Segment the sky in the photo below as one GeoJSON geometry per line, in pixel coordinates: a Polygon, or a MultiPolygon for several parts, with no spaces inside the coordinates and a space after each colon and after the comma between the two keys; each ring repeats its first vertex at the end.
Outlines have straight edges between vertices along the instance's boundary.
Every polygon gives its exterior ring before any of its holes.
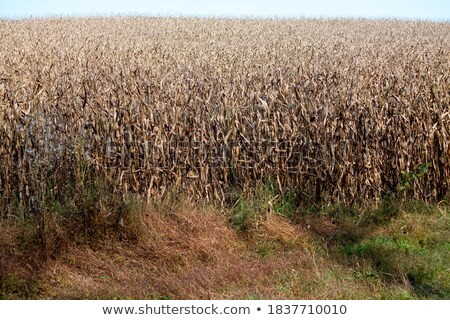
{"type": "Polygon", "coordinates": [[[0,18],[16,18],[41,17],[59,15],[67,16],[80,15],[84,16],[95,15],[125,15],[129,14],[138,15],[200,16],[254,17],[349,17],[436,20],[450,21],[450,0],[333,0],[218,0],[162,0],[157,1],[151,0],[34,0],[0,0],[0,18]]]}

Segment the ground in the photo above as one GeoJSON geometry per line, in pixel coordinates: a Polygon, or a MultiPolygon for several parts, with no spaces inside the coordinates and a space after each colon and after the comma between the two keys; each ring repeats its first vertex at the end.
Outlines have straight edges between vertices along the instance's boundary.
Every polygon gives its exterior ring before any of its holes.
{"type": "Polygon", "coordinates": [[[245,226],[236,216],[242,215],[242,207],[236,206],[234,210],[225,210],[209,205],[199,205],[183,201],[163,204],[139,206],[135,211],[133,224],[130,219],[124,223],[133,226],[133,232],[116,230],[96,239],[72,235],[69,242],[66,230],[53,228],[54,238],[47,241],[53,248],[45,259],[36,247],[39,242],[25,232],[27,228],[18,223],[2,222],[1,246],[2,278],[0,297],[8,299],[24,298],[53,299],[450,299],[450,227],[450,212],[447,206],[440,204],[429,205],[417,202],[399,203],[392,201],[373,209],[352,209],[336,206],[307,211],[297,208],[288,217],[280,206],[257,212],[245,226]]]}

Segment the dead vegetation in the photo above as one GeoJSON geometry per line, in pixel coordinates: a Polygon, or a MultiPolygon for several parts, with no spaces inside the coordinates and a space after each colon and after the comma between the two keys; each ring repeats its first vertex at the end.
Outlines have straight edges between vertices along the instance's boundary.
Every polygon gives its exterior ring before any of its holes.
{"type": "MultiPolygon", "coordinates": [[[[15,259],[1,254],[12,267],[4,273],[8,279],[26,279],[40,288],[33,293],[41,297],[65,299],[70,298],[155,298],[210,299],[232,297],[246,298],[249,293],[265,296],[270,295],[277,296],[276,288],[264,288],[263,283],[270,283],[275,276],[303,264],[307,257],[306,251],[284,252],[283,247],[288,243],[295,243],[301,234],[301,230],[280,218],[269,218],[255,230],[254,239],[249,241],[248,237],[243,238],[229,226],[226,216],[213,208],[199,209],[189,203],[183,202],[183,207],[174,204],[161,211],[161,206],[140,208],[141,222],[139,236],[132,240],[121,240],[108,238],[81,244],[70,244],[51,259],[43,261],[38,257],[34,259],[41,262],[35,274],[25,273],[16,268],[25,264],[23,259],[16,255],[15,259]],[[252,250],[260,244],[262,239],[269,242],[278,241],[283,245],[277,248],[277,260],[267,259],[252,250]],[[273,219],[280,223],[275,225],[273,219]]],[[[10,247],[17,251],[19,246],[9,237],[4,237],[4,250],[10,247]]]]}
{"type": "MultiPolygon", "coordinates": [[[[228,216],[215,207],[193,205],[183,200],[141,206],[138,210],[139,221],[133,237],[119,239],[121,233],[111,233],[101,238],[82,240],[76,237],[66,241],[63,248],[54,248],[48,258],[43,257],[41,243],[27,243],[29,236],[24,237],[25,226],[2,223],[0,238],[0,298],[7,299],[27,298],[64,299],[365,299],[369,298],[386,299],[449,298],[450,286],[448,271],[449,208],[444,206],[406,205],[394,216],[381,223],[368,225],[365,221],[358,222],[344,215],[333,218],[334,213],[325,211],[305,216],[305,220],[295,223],[275,213],[270,213],[260,216],[252,228],[244,232],[232,227],[228,216]]],[[[73,234],[70,227],[64,234],[73,234]]],[[[377,214],[384,215],[381,210],[377,214]]]]}
{"type": "Polygon", "coordinates": [[[441,199],[448,193],[450,165],[449,125],[449,23],[331,20],[232,20],[144,18],[90,18],[5,21],[1,23],[0,34],[2,39],[0,71],[1,78],[0,95],[0,194],[3,205],[16,200],[28,210],[39,212],[48,198],[59,199],[85,188],[89,177],[102,177],[110,187],[121,193],[134,192],[153,198],[173,189],[180,189],[191,195],[222,200],[230,186],[248,190],[269,179],[276,181],[281,192],[291,189],[305,193],[317,202],[338,202],[353,203],[381,199],[386,192],[399,191],[405,196],[426,199],[441,199]],[[429,170],[426,176],[416,179],[411,175],[424,166],[429,170]]]}

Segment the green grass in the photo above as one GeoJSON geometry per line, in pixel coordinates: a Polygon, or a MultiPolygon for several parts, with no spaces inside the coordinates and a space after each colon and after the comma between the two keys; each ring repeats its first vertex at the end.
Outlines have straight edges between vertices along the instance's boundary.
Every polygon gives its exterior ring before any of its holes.
{"type": "Polygon", "coordinates": [[[37,299],[39,295],[40,287],[38,281],[31,279],[22,279],[14,275],[8,275],[2,282],[0,288],[0,300],[22,299],[37,299]]]}
{"type": "Polygon", "coordinates": [[[247,194],[239,192],[228,193],[227,200],[228,205],[231,209],[231,215],[230,220],[233,227],[239,231],[250,231],[258,221],[265,218],[263,217],[269,212],[283,216],[290,219],[294,217],[299,207],[300,203],[297,194],[291,191],[288,191],[283,194],[281,194],[273,182],[269,181],[247,194]]]}
{"type": "MultiPolygon", "coordinates": [[[[349,266],[362,265],[371,269],[374,275],[387,282],[402,284],[410,286],[412,293],[420,298],[443,299],[450,299],[450,217],[448,208],[423,204],[416,202],[409,202],[400,207],[396,216],[391,216],[379,225],[380,218],[375,220],[379,223],[362,237],[355,241],[351,241],[344,239],[333,245],[333,254],[349,266]]],[[[364,224],[367,228],[367,220],[364,224]]]]}

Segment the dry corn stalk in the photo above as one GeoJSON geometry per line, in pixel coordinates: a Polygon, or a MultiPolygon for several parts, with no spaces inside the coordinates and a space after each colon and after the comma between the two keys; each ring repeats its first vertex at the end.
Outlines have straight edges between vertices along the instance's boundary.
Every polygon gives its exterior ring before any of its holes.
{"type": "Polygon", "coordinates": [[[141,193],[150,197],[162,195],[170,188],[180,188],[197,196],[220,199],[229,186],[238,186],[246,190],[267,179],[275,180],[281,190],[294,189],[313,196],[318,200],[352,202],[380,198],[386,190],[394,190],[400,182],[403,173],[413,171],[420,163],[430,163],[432,169],[405,194],[425,199],[438,199],[448,195],[450,171],[450,76],[449,69],[450,29],[447,23],[382,21],[320,20],[240,20],[141,18],[87,18],[0,21],[0,163],[0,196],[5,202],[17,196],[30,207],[36,207],[45,195],[62,195],[74,183],[82,184],[88,175],[102,176],[113,188],[141,193]]]}

